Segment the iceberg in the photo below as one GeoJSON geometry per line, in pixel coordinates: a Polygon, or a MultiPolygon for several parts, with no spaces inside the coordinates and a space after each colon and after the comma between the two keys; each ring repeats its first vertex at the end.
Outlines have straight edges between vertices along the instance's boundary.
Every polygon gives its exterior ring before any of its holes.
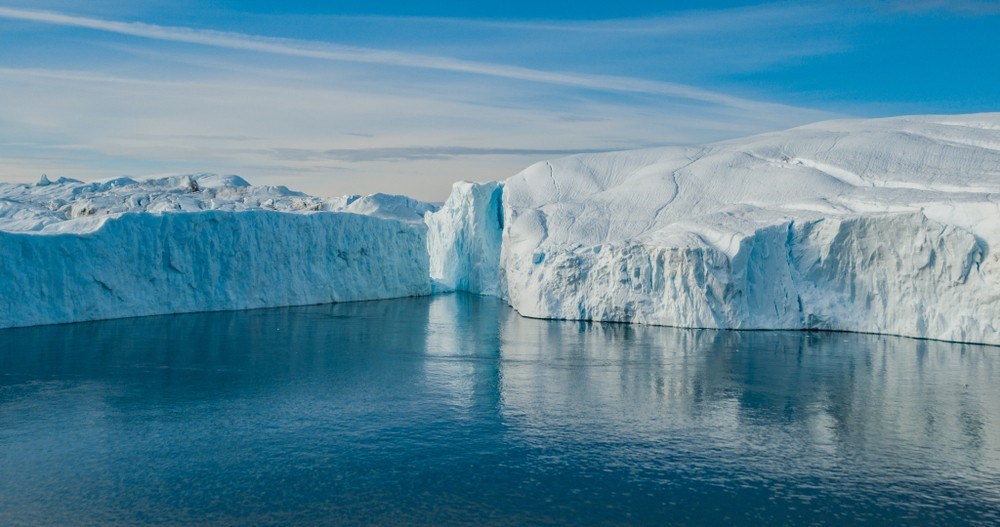
{"type": "Polygon", "coordinates": [[[253,186],[239,177],[204,174],[79,181],[44,177],[35,185],[0,184],[0,327],[191,311],[237,309],[385,298],[460,291],[499,296],[527,317],[654,324],[693,328],[837,330],[1000,345],[1000,113],[833,121],[701,146],[682,146],[574,156],[538,163],[502,182],[457,182],[442,207],[388,194],[318,198],[277,186],[253,186]]]}
{"type": "Polygon", "coordinates": [[[158,314],[284,306],[422,295],[431,293],[423,215],[436,207],[401,196],[378,195],[323,199],[288,190],[284,187],[252,186],[239,177],[202,174],[142,179],[118,178],[87,183],[43,178],[38,185],[0,185],[0,328],[158,314]]]}
{"type": "Polygon", "coordinates": [[[430,215],[432,226],[448,218],[453,241],[434,245],[431,261],[452,262],[443,274],[451,286],[474,292],[488,292],[475,279],[493,272],[469,268],[467,262],[497,262],[497,293],[525,317],[624,322],[716,329],[812,329],[880,333],[956,341],[1000,344],[1000,127],[1000,114],[833,121],[699,147],[674,147],[574,156],[536,164],[502,183],[500,202],[468,200],[469,186],[459,186],[441,210],[430,215]],[[494,208],[501,210],[499,246],[481,247],[470,240],[496,240],[496,235],[477,234],[469,218],[489,216],[494,208]],[[478,256],[455,257],[454,246],[478,251],[478,256]]]}

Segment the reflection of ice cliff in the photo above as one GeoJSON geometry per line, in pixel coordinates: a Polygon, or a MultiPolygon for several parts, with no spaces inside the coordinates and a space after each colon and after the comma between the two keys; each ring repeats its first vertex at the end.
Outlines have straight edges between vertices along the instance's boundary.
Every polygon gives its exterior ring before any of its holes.
{"type": "MultiPolygon", "coordinates": [[[[971,493],[1000,507],[1000,486],[994,476],[1000,473],[1000,403],[991,391],[996,384],[997,356],[989,347],[846,333],[704,331],[622,324],[541,321],[522,317],[492,301],[461,295],[434,297],[429,308],[424,379],[460,412],[495,408],[507,438],[552,456],[570,456],[575,452],[589,452],[608,466],[641,466],[653,471],[680,472],[711,485],[712,467],[725,460],[736,461],[748,485],[770,484],[804,485],[821,473],[826,480],[812,483],[855,496],[869,491],[873,496],[886,489],[856,487],[859,474],[873,486],[881,483],[880,477],[936,487],[941,499],[971,493]],[[488,327],[495,314],[499,315],[499,328],[488,327]]],[[[899,500],[913,500],[930,508],[947,506],[947,502],[927,502],[927,497],[901,494],[899,500]]]]}
{"type": "MultiPolygon", "coordinates": [[[[643,461],[629,458],[639,444],[664,443],[677,452],[702,455],[740,458],[749,479],[810,475],[821,469],[833,483],[850,472],[892,466],[900,478],[974,483],[983,474],[1000,473],[1000,431],[997,427],[1000,403],[989,391],[995,383],[995,355],[990,348],[852,334],[822,333],[699,331],[599,323],[545,323],[512,315],[504,318],[501,372],[504,416],[523,424],[524,440],[538,445],[565,440],[587,430],[596,443],[588,447],[605,449],[610,463],[634,463],[643,461]],[[790,466],[781,460],[796,460],[804,466],[790,466]]],[[[1000,506],[1000,485],[995,481],[975,490],[1000,506]]]]}
{"type": "MultiPolygon", "coordinates": [[[[889,474],[898,481],[933,482],[948,494],[972,492],[1000,506],[1000,485],[990,475],[1000,474],[1000,402],[991,394],[996,382],[996,355],[991,348],[855,334],[822,333],[701,331],[633,325],[575,322],[543,322],[512,315],[503,318],[500,374],[504,418],[524,435],[520,439],[536,446],[582,440],[580,448],[599,449],[609,465],[638,465],[690,472],[694,478],[712,478],[709,468],[720,459],[738,459],[747,482],[809,478],[824,473],[824,488],[856,493],[883,489],[842,486],[853,474],[889,474]],[[674,460],[703,460],[703,465],[677,467],[674,460]],[[636,460],[635,453],[646,456],[652,448],[659,456],[636,460]]],[[[927,507],[948,506],[924,501],[927,507]]]]}

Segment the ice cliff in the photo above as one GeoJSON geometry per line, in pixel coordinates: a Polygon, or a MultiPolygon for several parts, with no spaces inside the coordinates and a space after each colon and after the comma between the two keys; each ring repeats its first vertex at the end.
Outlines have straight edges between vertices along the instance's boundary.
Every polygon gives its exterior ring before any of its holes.
{"type": "Polygon", "coordinates": [[[534,165],[503,183],[500,197],[491,186],[459,185],[441,211],[430,216],[438,241],[431,246],[432,273],[453,288],[492,293],[479,278],[497,273],[496,291],[522,314],[531,317],[630,322],[701,328],[768,329],[822,329],[882,333],[1000,345],[1000,114],[833,121],[701,147],[677,147],[570,157],[534,165]],[[494,225],[487,221],[497,209],[504,217],[494,225]]]}
{"type": "Polygon", "coordinates": [[[37,185],[0,185],[0,327],[19,326],[181,312],[255,308],[430,294],[430,287],[423,215],[435,207],[401,196],[378,195],[320,199],[280,187],[252,186],[236,176],[193,175],[143,179],[120,178],[89,183],[43,178],[37,185]]]}
{"type": "Polygon", "coordinates": [[[450,197],[438,212],[427,215],[429,261],[435,292],[463,291],[496,296],[500,291],[500,270],[499,261],[503,216],[501,205],[502,185],[497,182],[479,184],[463,181],[454,184],[450,197]]]}

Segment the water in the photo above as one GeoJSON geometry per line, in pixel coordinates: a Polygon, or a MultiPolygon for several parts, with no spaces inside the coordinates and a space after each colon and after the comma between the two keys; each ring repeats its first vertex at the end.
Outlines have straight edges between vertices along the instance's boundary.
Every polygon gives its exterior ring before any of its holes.
{"type": "Polygon", "coordinates": [[[0,331],[0,525],[291,525],[616,525],[999,524],[1000,520],[1000,349],[866,335],[788,332],[717,332],[523,319],[494,299],[451,294],[441,297],[296,308],[158,317],[0,331]]]}

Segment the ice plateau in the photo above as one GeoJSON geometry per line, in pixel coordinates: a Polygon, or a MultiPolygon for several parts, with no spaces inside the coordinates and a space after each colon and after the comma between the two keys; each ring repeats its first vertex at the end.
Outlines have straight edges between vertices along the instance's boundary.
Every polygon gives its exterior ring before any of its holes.
{"type": "Polygon", "coordinates": [[[526,317],[629,322],[698,328],[847,330],[1000,345],[1000,114],[833,121],[700,147],[674,147],[576,156],[535,164],[501,185],[458,184],[444,208],[430,216],[437,242],[432,245],[432,269],[446,285],[475,292],[493,292],[476,277],[493,276],[485,265],[496,265],[495,291],[526,317]],[[479,255],[462,254],[459,248],[479,251],[479,255]],[[498,210],[503,218],[490,220],[498,210]]]}
{"type": "Polygon", "coordinates": [[[252,186],[239,177],[202,174],[138,179],[118,178],[87,183],[63,179],[52,182],[45,176],[35,185],[0,185],[0,327],[20,326],[156,314],[282,306],[430,294],[430,285],[423,215],[436,207],[404,197],[381,194],[322,199],[275,186],[252,186]]]}

